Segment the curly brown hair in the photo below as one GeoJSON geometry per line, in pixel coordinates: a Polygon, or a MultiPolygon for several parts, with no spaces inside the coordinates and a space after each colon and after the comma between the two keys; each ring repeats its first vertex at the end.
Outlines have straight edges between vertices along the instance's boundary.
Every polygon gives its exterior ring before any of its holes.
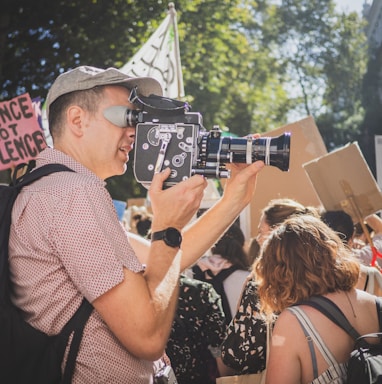
{"type": "Polygon", "coordinates": [[[272,199],[262,211],[262,215],[263,214],[267,223],[270,227],[274,227],[282,222],[286,219],[294,215],[309,214],[319,217],[319,212],[315,207],[305,206],[294,200],[289,198],[272,199]]]}
{"type": "Polygon", "coordinates": [[[340,290],[348,291],[356,285],[358,281],[360,266],[351,252],[344,244],[337,234],[318,218],[311,215],[298,215],[288,219],[274,229],[264,244],[259,258],[254,265],[254,271],[257,281],[262,310],[267,314],[278,313],[286,308],[314,295],[322,295],[340,290]]]}

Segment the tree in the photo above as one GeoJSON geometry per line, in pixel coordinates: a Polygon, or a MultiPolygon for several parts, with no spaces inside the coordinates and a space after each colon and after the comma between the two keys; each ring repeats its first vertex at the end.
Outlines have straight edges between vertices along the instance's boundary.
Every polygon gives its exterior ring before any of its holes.
{"type": "Polygon", "coordinates": [[[208,129],[217,124],[241,136],[253,132],[264,132],[276,127],[285,121],[287,97],[279,81],[277,61],[269,54],[269,49],[261,44],[257,36],[261,34],[262,23],[253,23],[255,15],[265,14],[270,6],[267,2],[263,2],[261,12],[259,1],[219,1],[219,8],[215,0],[200,1],[185,2],[179,7],[180,21],[179,26],[180,34],[183,71],[186,87],[186,95],[192,95],[191,103],[195,110],[202,112],[205,124],[208,129]]]}
{"type": "MultiPolygon", "coordinates": [[[[121,67],[164,18],[166,10],[161,2],[150,0],[144,2],[124,1],[117,0],[104,2],[100,1],[83,1],[75,0],[68,2],[64,0],[58,1],[37,0],[32,2],[26,0],[6,1],[0,16],[0,82],[1,86],[0,100],[6,100],[26,92],[33,98],[39,96],[44,99],[51,84],[58,74],[80,65],[89,64],[102,67],[114,66],[121,67]]],[[[108,186],[115,198],[124,199],[144,193],[144,189],[135,183],[131,172],[115,180],[109,180],[108,186]]],[[[8,177],[8,172],[2,175],[3,180],[8,177]]]]}
{"type": "Polygon", "coordinates": [[[363,106],[365,109],[365,118],[361,126],[361,132],[359,136],[360,147],[365,158],[369,165],[372,172],[376,175],[376,163],[374,139],[374,135],[381,135],[382,131],[382,103],[381,86],[382,50],[382,46],[373,50],[371,54],[366,75],[364,78],[362,97],[363,106]]]}
{"type": "MultiPolygon", "coordinates": [[[[176,4],[181,56],[186,96],[194,111],[202,113],[205,128],[211,129],[215,124],[240,136],[253,132],[265,132],[309,114],[313,115],[329,149],[341,145],[363,133],[366,128],[362,123],[363,115],[360,86],[365,66],[365,38],[362,30],[363,24],[355,14],[345,15],[335,13],[333,0],[282,0],[280,5],[270,0],[178,0],[176,4]]],[[[107,2],[96,0],[49,1],[45,0],[7,0],[0,17],[0,100],[9,99],[27,91],[33,97],[40,96],[44,98],[51,83],[57,75],[65,70],[84,64],[106,67],[110,66],[121,67],[139,48],[156,29],[166,15],[166,5],[160,0],[135,1],[131,0],[111,0],[107,2]]],[[[146,190],[134,182],[130,164],[127,175],[109,179],[108,184],[113,197],[121,200],[144,195],[146,190]]]]}
{"type": "Polygon", "coordinates": [[[27,91],[32,98],[38,96],[45,97],[48,89],[52,82],[59,73],[83,64],[105,67],[123,65],[144,40],[150,31],[154,30],[167,10],[158,1],[148,0],[143,3],[131,1],[125,2],[117,0],[111,1],[70,1],[60,0],[56,1],[38,0],[31,2],[27,0],[8,1],[1,14],[2,25],[0,43],[0,50],[3,54],[0,64],[1,99],[8,99],[27,91]]]}
{"type": "MultiPolygon", "coordinates": [[[[82,64],[90,64],[103,67],[112,66],[121,67],[155,30],[166,14],[162,1],[148,1],[144,3],[129,1],[92,2],[66,1],[53,2],[38,0],[32,3],[28,1],[10,2],[3,19],[7,21],[4,29],[6,38],[1,39],[5,54],[0,67],[0,81],[2,85],[1,99],[8,99],[26,91],[33,97],[40,96],[44,98],[50,85],[58,73],[82,64]],[[140,15],[134,20],[130,15],[140,15]]],[[[259,49],[255,50],[251,47],[244,32],[245,24],[249,22],[248,8],[253,13],[256,2],[226,1],[181,1],[177,4],[182,61],[187,93],[194,110],[202,113],[206,128],[211,129],[213,124],[219,124],[223,127],[230,126],[231,131],[238,134],[246,134],[252,131],[265,131],[283,121],[286,108],[276,107],[286,101],[281,99],[282,89],[271,70],[275,68],[274,60],[268,63],[267,55],[259,49]],[[272,95],[265,97],[259,90],[259,86],[279,89],[280,99],[275,99],[272,95]],[[271,105],[272,113],[267,112],[271,105]],[[263,100],[269,100],[267,106],[263,100]]],[[[117,198],[136,196],[145,192],[131,180],[132,172],[125,176],[109,180],[110,189],[117,198]]]]}
{"type": "Polygon", "coordinates": [[[363,78],[366,72],[367,56],[367,50],[366,37],[363,32],[364,24],[360,21],[356,12],[349,15],[342,15],[334,25],[333,34],[333,47],[326,52],[324,72],[326,79],[326,87],[323,98],[323,104],[324,110],[318,117],[317,121],[320,126],[328,148],[332,149],[342,145],[345,143],[357,140],[361,133],[362,122],[364,118],[365,112],[362,103],[362,86],[363,78]],[[354,27],[358,25],[358,30],[354,27]]]}

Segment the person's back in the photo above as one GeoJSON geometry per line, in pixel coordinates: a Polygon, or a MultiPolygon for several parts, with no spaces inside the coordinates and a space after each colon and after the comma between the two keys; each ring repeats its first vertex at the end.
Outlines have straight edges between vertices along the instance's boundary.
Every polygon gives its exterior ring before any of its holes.
{"type": "Polygon", "coordinates": [[[244,248],[245,240],[244,234],[238,224],[233,224],[225,233],[222,237],[211,249],[211,254],[207,256],[202,257],[192,269],[195,278],[203,281],[210,282],[222,298],[223,308],[228,324],[231,320],[233,315],[235,314],[243,286],[249,273],[250,266],[248,261],[248,257],[244,248]]]}
{"type": "Polygon", "coordinates": [[[178,302],[178,306],[166,349],[166,353],[170,359],[173,368],[179,384],[192,384],[197,383],[210,384],[215,383],[215,379],[218,375],[218,371],[216,357],[220,357],[220,346],[224,338],[226,326],[224,313],[221,304],[221,299],[211,284],[187,277],[183,275],[180,278],[180,289],[178,302]]]}
{"type": "MultiPolygon", "coordinates": [[[[329,378],[337,377],[338,383],[345,383],[347,375],[346,365],[354,346],[355,340],[342,330],[324,315],[306,305],[298,306],[308,318],[306,321],[311,322],[313,328],[308,331],[309,336],[313,339],[314,347],[316,350],[316,356],[318,376],[312,381],[312,358],[306,336],[301,333],[303,329],[297,329],[296,324],[296,315],[284,313],[279,319],[275,333],[275,337],[281,332],[285,337],[285,342],[291,346],[290,352],[297,355],[301,365],[301,382],[310,382],[315,383],[328,382],[329,378]],[[317,344],[328,350],[324,354],[318,349],[317,344]]],[[[353,290],[346,295],[340,293],[336,293],[325,295],[339,307],[352,325],[361,335],[378,331],[379,327],[375,298],[374,296],[362,291],[353,290]]]]}
{"type": "MultiPolygon", "coordinates": [[[[266,325],[259,313],[259,307],[256,280],[252,272],[251,276],[247,279],[242,291],[239,304],[231,323],[228,328],[226,340],[222,343],[222,357],[223,363],[232,368],[239,374],[256,373],[265,368],[265,357],[266,325]]],[[[289,217],[308,214],[318,217],[318,211],[313,207],[307,207],[292,199],[286,198],[273,199],[263,208],[258,228],[258,233],[256,237],[252,239],[251,245],[253,246],[252,253],[254,261],[258,258],[261,247],[273,229],[274,229],[289,217]]]]}
{"type": "Polygon", "coordinates": [[[259,294],[263,310],[269,315],[280,312],[273,330],[267,374],[267,383],[317,383],[319,376],[324,383],[330,375],[335,383],[346,383],[346,364],[354,345],[354,340],[346,333],[320,312],[309,306],[299,305],[300,301],[307,300],[312,296],[323,296],[333,301],[342,311],[360,335],[379,331],[379,327],[376,304],[376,297],[365,292],[354,289],[359,276],[359,264],[349,250],[333,230],[319,219],[309,216],[301,216],[288,219],[273,232],[255,266],[256,277],[259,284],[259,294]],[[308,320],[303,323],[310,337],[306,336],[298,319],[288,308],[296,306],[302,310],[308,320]],[[317,364],[317,377],[313,377],[313,365],[309,341],[313,338],[317,364]],[[326,346],[329,352],[329,359],[327,362],[323,355],[323,349],[316,346],[316,341],[320,344],[326,346]],[[308,328],[310,320],[313,328],[308,328]]]}

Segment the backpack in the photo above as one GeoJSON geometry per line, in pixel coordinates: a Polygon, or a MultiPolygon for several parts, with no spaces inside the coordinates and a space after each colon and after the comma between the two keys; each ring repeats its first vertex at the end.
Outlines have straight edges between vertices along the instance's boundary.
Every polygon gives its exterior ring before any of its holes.
{"type": "Polygon", "coordinates": [[[17,172],[27,164],[16,167],[10,185],[0,185],[0,331],[0,383],[5,384],[31,384],[36,383],[41,384],[70,383],[75,367],[76,358],[81,341],[83,329],[93,308],[89,302],[84,298],[80,307],[58,335],[50,336],[34,328],[24,320],[19,309],[13,305],[10,299],[11,286],[9,273],[8,246],[10,231],[12,207],[21,188],[50,173],[61,171],[73,171],[62,164],[49,164],[32,171],[34,161],[28,164],[26,173],[17,179],[17,172]],[[69,336],[74,332],[63,376],[60,370],[69,336]]]}
{"type": "MultiPolygon", "coordinates": [[[[382,332],[373,333],[361,336],[352,326],[338,306],[333,302],[325,297],[321,296],[316,296],[298,304],[308,305],[313,307],[320,311],[332,321],[348,333],[355,341],[354,348],[348,361],[347,370],[347,384],[382,384],[382,332]],[[379,343],[369,343],[370,339],[378,339],[379,343]]],[[[382,329],[382,298],[376,297],[376,305],[379,321],[379,328],[382,329]]]]}
{"type": "Polygon", "coordinates": [[[232,318],[231,311],[229,303],[227,296],[225,292],[223,283],[225,279],[229,276],[235,271],[239,269],[237,266],[232,266],[226,269],[221,270],[218,274],[214,275],[209,269],[204,271],[197,265],[192,266],[193,278],[199,280],[207,282],[213,285],[213,286],[216,291],[221,297],[223,310],[225,314],[227,325],[231,322],[232,318]]]}

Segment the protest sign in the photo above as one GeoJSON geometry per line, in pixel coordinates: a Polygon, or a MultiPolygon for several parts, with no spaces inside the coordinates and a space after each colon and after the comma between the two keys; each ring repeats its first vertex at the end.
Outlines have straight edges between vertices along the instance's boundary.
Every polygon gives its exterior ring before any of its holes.
{"type": "Polygon", "coordinates": [[[320,202],[314,189],[302,166],[306,162],[323,155],[327,153],[326,147],[319,131],[312,116],[308,116],[300,120],[283,126],[263,134],[262,136],[276,137],[286,132],[291,132],[290,147],[290,163],[288,172],[283,172],[279,169],[275,167],[264,167],[257,178],[257,184],[255,194],[250,205],[251,236],[256,236],[261,213],[261,211],[268,203],[272,199],[287,198],[294,199],[304,205],[319,206],[320,202]]]}
{"type": "Polygon", "coordinates": [[[357,142],[344,146],[328,154],[307,163],[303,165],[320,200],[323,206],[327,210],[343,210],[351,216],[354,223],[359,222],[365,217],[382,209],[382,193],[366,162],[357,142]]]}
{"type": "Polygon", "coordinates": [[[37,119],[40,126],[44,133],[45,140],[48,146],[53,147],[53,140],[49,130],[48,119],[47,121],[46,110],[46,103],[42,103],[41,97],[37,97],[37,98],[32,99],[32,105],[37,119]]]}
{"type": "Polygon", "coordinates": [[[35,115],[30,96],[26,93],[13,99],[6,101],[0,103],[0,170],[12,168],[21,163],[27,162],[37,156],[40,151],[46,147],[46,143],[43,132],[35,115]]]}
{"type": "Polygon", "coordinates": [[[264,167],[257,178],[257,182],[255,194],[250,205],[251,236],[256,236],[261,213],[261,211],[268,203],[271,199],[288,198],[296,200],[303,205],[320,206],[320,201],[302,165],[308,161],[312,160],[327,153],[326,147],[319,131],[312,116],[306,118],[265,133],[261,136],[266,136],[275,137],[287,132],[291,132],[290,147],[290,164],[288,172],[283,172],[279,169],[275,167],[264,167]]]}
{"type": "Polygon", "coordinates": [[[256,190],[250,206],[251,236],[256,236],[257,232],[258,224],[261,214],[261,210],[268,204],[271,199],[282,198],[292,198],[304,205],[316,206],[320,206],[320,202],[314,189],[306,173],[303,168],[303,164],[327,153],[326,147],[312,116],[309,116],[298,121],[283,126],[271,131],[265,132],[262,136],[276,137],[286,132],[291,132],[290,157],[290,166],[288,172],[284,172],[277,168],[272,166],[267,166],[258,174],[256,190]]]}

